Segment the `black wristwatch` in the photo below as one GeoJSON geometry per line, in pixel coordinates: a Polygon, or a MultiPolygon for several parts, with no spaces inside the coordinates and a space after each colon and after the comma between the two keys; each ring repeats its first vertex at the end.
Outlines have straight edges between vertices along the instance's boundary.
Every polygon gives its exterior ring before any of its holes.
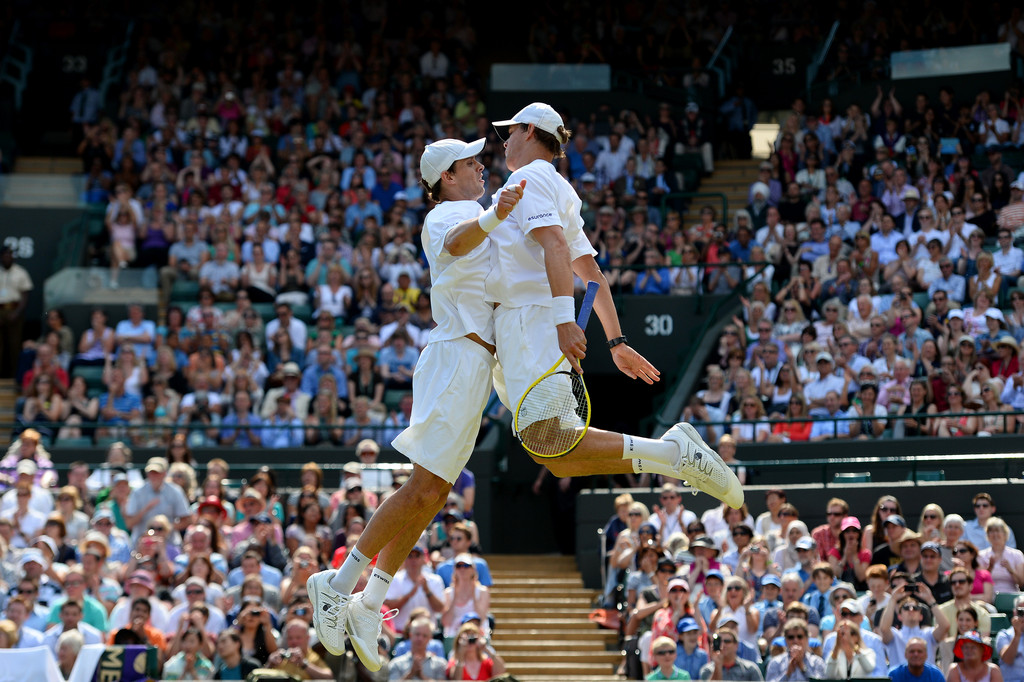
{"type": "Polygon", "coordinates": [[[609,349],[611,349],[619,345],[628,343],[627,337],[623,335],[623,336],[616,337],[607,341],[607,345],[609,349]]]}

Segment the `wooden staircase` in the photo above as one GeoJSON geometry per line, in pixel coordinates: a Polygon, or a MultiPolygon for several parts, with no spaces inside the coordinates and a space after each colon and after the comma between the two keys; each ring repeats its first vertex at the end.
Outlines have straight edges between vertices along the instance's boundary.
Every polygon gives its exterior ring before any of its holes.
{"type": "MultiPolygon", "coordinates": [[[[757,180],[758,167],[763,159],[751,159],[749,160],[716,160],[714,173],[702,181],[700,188],[700,192],[720,192],[727,197],[730,216],[738,209],[745,208],[748,203],[747,194],[751,183],[757,180]]],[[[713,205],[720,213],[720,207],[716,202],[704,199],[699,202],[713,205]]]]}
{"type": "Polygon", "coordinates": [[[594,599],[601,592],[584,588],[574,557],[553,555],[495,555],[487,557],[494,582],[491,592],[491,612],[495,620],[494,647],[505,660],[508,673],[523,682],[609,681],[624,679],[614,674],[623,656],[617,648],[617,632],[597,627],[588,618],[594,599]]]}
{"type": "MultiPolygon", "coordinates": [[[[15,422],[15,409],[17,398],[19,394],[17,387],[13,378],[0,379],[0,423],[9,424],[15,422]]],[[[11,428],[0,428],[0,453],[5,452],[10,442],[11,428]]]]}

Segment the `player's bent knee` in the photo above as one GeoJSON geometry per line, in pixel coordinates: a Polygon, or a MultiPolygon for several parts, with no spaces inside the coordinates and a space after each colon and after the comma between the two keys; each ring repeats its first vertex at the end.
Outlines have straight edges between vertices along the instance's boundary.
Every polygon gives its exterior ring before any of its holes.
{"type": "Polygon", "coordinates": [[[410,487],[410,492],[417,507],[424,508],[429,506],[442,507],[447,500],[448,493],[451,488],[451,483],[420,467],[416,467],[413,475],[407,483],[410,487]]]}

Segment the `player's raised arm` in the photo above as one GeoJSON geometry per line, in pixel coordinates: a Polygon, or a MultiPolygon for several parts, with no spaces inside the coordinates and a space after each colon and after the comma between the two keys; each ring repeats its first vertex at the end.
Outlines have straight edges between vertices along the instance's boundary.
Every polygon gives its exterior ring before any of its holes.
{"type": "Polygon", "coordinates": [[[533,228],[530,234],[543,247],[545,268],[553,300],[552,307],[552,317],[555,322],[560,349],[575,370],[582,374],[582,369],[579,363],[585,356],[586,348],[586,336],[575,322],[575,302],[573,296],[573,271],[570,259],[570,251],[561,226],[555,225],[533,228]]]}
{"type": "Polygon", "coordinates": [[[452,256],[462,256],[472,251],[508,216],[522,197],[527,181],[523,180],[517,185],[511,185],[503,189],[499,195],[498,201],[476,219],[465,221],[457,225],[447,232],[445,236],[445,250],[452,256]]]}
{"type": "Polygon", "coordinates": [[[622,333],[616,310],[606,278],[592,255],[586,255],[578,258],[572,262],[573,271],[584,281],[596,281],[601,285],[594,306],[603,327],[607,339],[611,347],[612,358],[619,370],[631,378],[640,379],[649,384],[660,380],[660,371],[656,368],[644,357],[628,345],[622,333]]]}

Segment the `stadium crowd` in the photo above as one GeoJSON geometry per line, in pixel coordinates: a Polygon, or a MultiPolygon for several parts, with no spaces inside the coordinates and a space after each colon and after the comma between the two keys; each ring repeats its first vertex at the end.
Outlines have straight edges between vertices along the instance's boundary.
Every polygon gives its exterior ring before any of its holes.
{"type": "Polygon", "coordinates": [[[842,498],[828,499],[822,524],[810,530],[784,488],[765,492],[764,512],[753,518],[746,505],[737,510],[723,505],[704,512],[700,518],[684,507],[681,488],[666,482],[651,509],[627,493],[615,497],[615,512],[605,528],[608,606],[621,605],[626,656],[619,671],[632,679],[796,680],[870,678],[956,680],[981,673],[993,680],[1022,679],[1024,618],[1024,555],[1017,549],[1014,533],[997,514],[996,501],[985,491],[972,496],[973,514],[948,513],[932,502],[912,516],[892,494],[880,497],[872,510],[852,510],[842,498]]]}
{"type": "Polygon", "coordinates": [[[771,157],[761,163],[749,188],[749,206],[734,213],[731,226],[717,223],[712,207],[703,207],[700,221],[689,227],[681,249],[698,248],[703,266],[691,265],[688,280],[707,291],[726,290],[746,282],[742,313],[725,326],[704,377],[705,387],[690,398],[682,417],[700,423],[709,442],[781,442],[851,438],[989,435],[1020,432],[1024,390],[1019,357],[1024,334],[1024,292],[1018,288],[1024,254],[1013,242],[1024,237],[1024,174],[1004,162],[1004,153],[1019,163],[1023,123],[1018,99],[991,100],[987,91],[976,96],[974,106],[959,104],[948,87],[933,104],[925,93],[916,94],[913,110],[879,87],[874,102],[838,113],[829,99],[812,112],[798,98],[785,116],[771,157]]]}
{"type": "MultiPolygon", "coordinates": [[[[83,642],[148,643],[159,649],[162,679],[243,679],[255,667],[275,667],[299,678],[342,677],[356,660],[324,657],[311,635],[306,576],[343,558],[381,498],[405,479],[373,465],[380,447],[408,422],[410,372],[431,328],[429,278],[418,240],[426,203],[417,173],[423,145],[438,137],[488,138],[482,158],[492,192],[508,174],[471,61],[477,33],[459,10],[443,32],[426,22],[404,38],[378,42],[373,30],[386,22],[374,5],[353,12],[366,32],[287,29],[262,14],[236,24],[201,2],[195,41],[175,23],[147,27],[115,113],[108,115],[90,78],[70,104],[90,202],[106,205],[105,231],[91,253],[117,288],[125,268],[148,269],[161,284],[159,318],[132,304],[116,321],[97,309],[88,329],[70,330],[59,310],[48,311],[40,338],[22,349],[20,435],[0,467],[10,488],[0,503],[1,646],[47,645],[66,674],[83,642]],[[360,461],[347,465],[336,492],[314,462],[303,467],[301,491],[279,496],[273,471],[260,471],[237,491],[227,487],[230,448],[355,445],[360,461]],[[46,453],[47,442],[94,436],[109,443],[105,468],[74,463],[61,487],[46,453]],[[191,448],[223,445],[198,482],[191,448]],[[131,447],[166,447],[167,454],[133,468],[131,447]],[[174,294],[197,284],[196,300],[183,307],[174,294]]],[[[743,157],[757,104],[743,94],[715,103],[702,62],[727,26],[755,23],[756,12],[706,11],[692,4],[683,11],[647,12],[656,26],[635,50],[620,29],[605,37],[579,22],[569,31],[537,18],[526,51],[534,61],[607,61],[623,64],[686,90],[689,100],[642,111],[573,112],[566,124],[575,133],[558,168],[579,191],[589,232],[615,291],[654,295],[730,292],[746,281],[744,312],[725,330],[702,391],[684,413],[727,455],[745,441],[1017,433],[1024,396],[1018,357],[1024,337],[1024,296],[1013,287],[1021,269],[1022,181],[1001,158],[1023,143],[1020,94],[978,94],[972,107],[945,89],[936,103],[920,94],[912,107],[891,92],[840,113],[828,100],[813,113],[798,99],[751,190],[749,207],[721,223],[713,210],[664,197],[689,188],[680,166],[689,153],[710,173],[716,145],[743,157]],[[663,72],[663,60],[694,59],[691,73],[663,72]],[[848,421],[810,421],[843,413],[848,421]]],[[[628,604],[627,672],[659,679],[735,679],[849,678],[896,668],[893,679],[918,679],[929,664],[954,665],[949,680],[998,674],[983,662],[995,646],[1004,679],[1024,679],[1023,615],[992,631],[996,594],[1024,588],[1024,559],[986,494],[976,496],[971,521],[928,505],[915,532],[895,498],[883,497],[862,524],[840,499],[828,503],[828,524],[809,532],[783,490],[767,494],[765,515],[717,509],[697,520],[668,482],[653,512],[623,496],[609,525],[609,597],[628,604]]],[[[386,606],[400,608],[380,645],[393,656],[385,675],[396,679],[489,678],[505,666],[488,642],[490,573],[476,549],[472,477],[466,472],[444,512],[406,562],[386,606]]],[[[945,22],[936,17],[922,38],[876,15],[870,2],[828,76],[838,80],[898,47],[941,43],[945,22]]],[[[812,43],[817,7],[782,6],[772,13],[770,41],[812,43]]],[[[1014,38],[1019,15],[1005,25],[953,27],[950,44],[987,32],[1014,38]]]]}
{"type": "Polygon", "coordinates": [[[453,673],[470,670],[486,679],[503,672],[504,661],[489,643],[489,586],[492,581],[486,562],[478,556],[480,538],[472,517],[476,483],[468,470],[456,482],[447,505],[406,560],[389,591],[385,607],[401,609],[380,640],[382,655],[392,663],[374,677],[353,656],[333,657],[317,647],[306,579],[325,566],[338,567],[383,498],[402,484],[409,472],[376,467],[377,444],[368,438],[358,444],[359,461],[346,464],[337,489],[325,482],[322,467],[311,461],[302,467],[301,489],[278,493],[275,470],[264,467],[237,489],[226,487],[230,464],[220,457],[205,463],[206,479],[197,482],[195,461],[185,438],[174,438],[165,457],[152,457],[140,468],[133,465],[131,447],[119,441],[110,446],[104,466],[92,469],[84,461],[70,464],[65,485],[58,487],[53,465],[34,430],[27,429],[0,464],[6,479],[14,483],[0,499],[0,648],[47,647],[67,677],[83,644],[147,645],[156,650],[156,679],[245,679],[253,670],[269,668],[302,679],[405,679],[410,670],[430,671],[429,679],[462,679],[453,673]]]}

